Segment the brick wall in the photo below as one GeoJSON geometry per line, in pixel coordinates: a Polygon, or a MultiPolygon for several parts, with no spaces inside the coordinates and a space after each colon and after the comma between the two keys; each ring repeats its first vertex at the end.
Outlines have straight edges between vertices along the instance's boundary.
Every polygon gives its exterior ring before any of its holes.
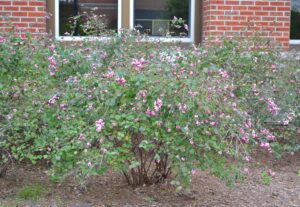
{"type": "Polygon", "coordinates": [[[8,26],[11,24],[17,27],[18,30],[23,31],[23,35],[27,31],[36,34],[42,33],[46,32],[46,4],[45,0],[0,0],[0,29],[6,31],[11,29],[11,26],[8,26]]]}
{"type": "MultiPolygon", "coordinates": [[[[250,35],[255,31],[258,31],[261,35],[281,44],[284,49],[289,48],[290,16],[290,12],[291,0],[203,0],[203,29],[203,39],[214,39],[222,37],[227,37],[250,35]]],[[[46,0],[0,0],[0,29],[8,30],[7,22],[10,22],[21,30],[31,32],[35,34],[46,32],[46,0]]]]}
{"type": "Polygon", "coordinates": [[[273,41],[281,43],[282,47],[286,50],[289,46],[290,18],[290,12],[291,0],[204,0],[203,5],[204,9],[203,24],[203,35],[205,39],[217,39],[221,37],[248,36],[253,34],[254,32],[270,39],[273,41]]]}

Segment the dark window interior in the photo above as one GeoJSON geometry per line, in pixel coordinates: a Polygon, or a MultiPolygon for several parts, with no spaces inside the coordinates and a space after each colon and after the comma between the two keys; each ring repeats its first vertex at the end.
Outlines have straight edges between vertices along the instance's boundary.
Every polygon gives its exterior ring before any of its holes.
{"type": "Polygon", "coordinates": [[[291,24],[290,39],[300,39],[300,0],[292,0],[291,19],[291,24]]]}
{"type": "Polygon", "coordinates": [[[135,28],[140,31],[140,33],[149,35],[150,36],[154,36],[163,37],[167,36],[176,37],[189,37],[189,27],[190,7],[191,5],[190,0],[136,0],[135,5],[134,14],[135,18],[134,20],[135,28]]]}
{"type": "Polygon", "coordinates": [[[86,15],[90,15],[93,14],[98,15],[102,15],[101,19],[102,19],[106,26],[105,27],[109,30],[113,30],[117,31],[118,19],[118,0],[59,0],[59,35],[62,36],[70,35],[77,36],[85,36],[89,35],[89,32],[85,32],[83,25],[86,23],[86,15]],[[77,15],[82,15],[82,17],[78,19],[76,23],[72,17],[79,16],[77,15]]]}

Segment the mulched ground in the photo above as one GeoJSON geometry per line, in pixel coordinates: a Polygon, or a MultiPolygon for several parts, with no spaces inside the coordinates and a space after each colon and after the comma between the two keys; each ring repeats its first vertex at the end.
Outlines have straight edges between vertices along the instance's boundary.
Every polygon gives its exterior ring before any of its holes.
{"type": "Polygon", "coordinates": [[[176,193],[173,187],[167,184],[163,184],[158,186],[142,187],[134,190],[127,185],[119,174],[111,173],[103,177],[93,177],[89,182],[87,190],[84,192],[76,187],[76,181],[70,180],[59,185],[53,185],[47,178],[44,168],[39,168],[24,164],[17,165],[9,171],[5,178],[0,179],[0,207],[12,207],[16,206],[21,207],[41,207],[45,206],[58,207],[110,207],[114,206],[129,207],[167,207],[172,206],[185,207],[209,207],[216,206],[220,207],[225,206],[235,207],[239,206],[252,207],[300,207],[300,176],[296,175],[300,167],[300,153],[293,155],[288,155],[284,160],[278,161],[274,161],[266,155],[262,154],[257,156],[256,160],[260,160],[263,165],[258,162],[253,162],[248,166],[249,170],[245,179],[232,188],[227,187],[224,183],[215,177],[211,176],[208,172],[199,172],[193,179],[190,193],[176,193]],[[17,193],[22,186],[34,183],[40,183],[48,187],[49,191],[39,200],[34,202],[21,200],[17,199],[17,193]],[[276,173],[270,185],[263,185],[262,182],[261,172],[270,168],[276,173]]]}

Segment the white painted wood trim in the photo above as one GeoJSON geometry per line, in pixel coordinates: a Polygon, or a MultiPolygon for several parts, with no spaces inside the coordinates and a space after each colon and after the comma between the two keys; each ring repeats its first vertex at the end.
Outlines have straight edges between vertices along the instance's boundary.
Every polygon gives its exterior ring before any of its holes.
{"type": "Polygon", "coordinates": [[[122,6],[123,8],[122,4],[122,0],[118,0],[118,31],[123,27],[122,22],[122,6]]]}
{"type": "Polygon", "coordinates": [[[134,13],[134,9],[135,1],[134,0],[130,0],[130,12],[129,10],[130,14],[130,29],[134,29],[134,18],[135,14],[134,13]]]}
{"type": "Polygon", "coordinates": [[[59,37],[59,0],[55,0],[55,13],[54,11],[55,15],[55,38],[58,39],[59,37]]]}
{"type": "Polygon", "coordinates": [[[300,44],[300,40],[290,40],[290,44],[293,45],[299,45],[300,44]]]}

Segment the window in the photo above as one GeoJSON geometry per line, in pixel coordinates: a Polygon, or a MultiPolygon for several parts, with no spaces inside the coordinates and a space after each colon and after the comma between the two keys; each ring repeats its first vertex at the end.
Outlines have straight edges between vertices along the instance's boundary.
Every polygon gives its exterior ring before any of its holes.
{"type": "Polygon", "coordinates": [[[190,42],[194,42],[195,16],[195,0],[135,0],[132,4],[131,13],[132,15],[131,20],[132,24],[131,26],[138,30],[141,34],[145,34],[149,36],[154,39],[158,39],[166,41],[175,41],[190,42]]]}
{"type": "Polygon", "coordinates": [[[87,37],[95,37],[106,38],[117,31],[122,28],[136,28],[143,34],[148,34],[150,38],[162,40],[168,42],[177,41],[193,43],[200,38],[200,17],[195,19],[196,11],[195,7],[200,8],[200,2],[193,0],[106,0],[47,0],[49,13],[55,13],[54,21],[49,20],[48,27],[50,31],[54,31],[55,35],[58,40],[81,40],[87,37]],[[87,21],[91,14],[96,14],[95,18],[91,21],[87,21]],[[95,32],[95,25],[88,25],[87,22],[97,24],[95,32]],[[105,23],[105,30],[101,26],[101,22],[105,23]],[[97,20],[96,16],[104,17],[97,20]]]}
{"type": "Polygon", "coordinates": [[[291,41],[289,41],[293,44],[300,44],[300,1],[298,0],[292,0],[291,15],[291,24],[290,37],[291,41]]]}
{"type": "Polygon", "coordinates": [[[66,40],[71,39],[81,39],[85,37],[92,36],[97,36],[104,37],[108,35],[108,33],[115,33],[120,27],[121,22],[120,21],[121,14],[120,4],[121,0],[56,0],[55,5],[56,9],[55,28],[56,36],[58,39],[62,39],[66,40]]]}

